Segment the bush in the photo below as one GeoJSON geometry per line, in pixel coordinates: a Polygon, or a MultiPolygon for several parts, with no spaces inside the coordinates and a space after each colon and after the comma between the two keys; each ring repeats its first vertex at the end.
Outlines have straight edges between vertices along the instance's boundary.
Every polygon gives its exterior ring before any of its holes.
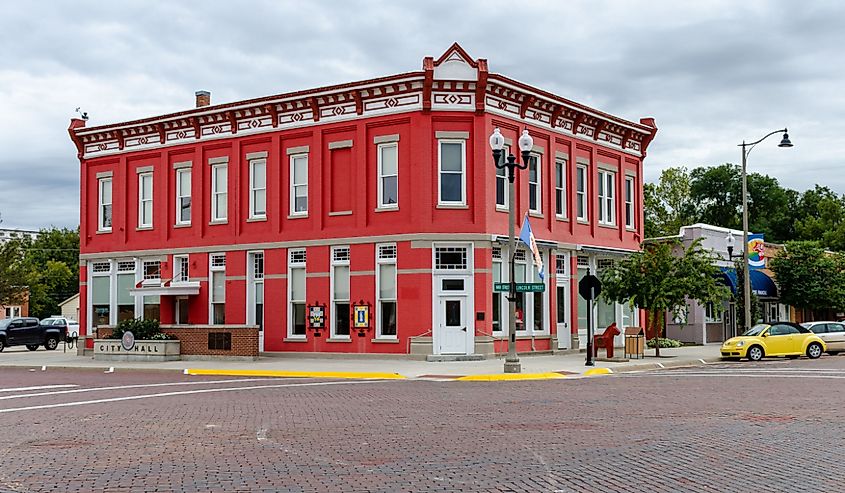
{"type": "Polygon", "coordinates": [[[143,320],[139,318],[138,319],[124,320],[118,324],[112,333],[110,339],[121,339],[124,333],[128,331],[132,332],[136,340],[173,340],[177,337],[161,332],[160,325],[158,320],[143,320]]]}
{"type": "MultiPolygon", "coordinates": [[[[680,347],[683,345],[680,341],[668,338],[658,338],[659,346],[661,348],[675,348],[680,347]]],[[[655,340],[650,338],[647,342],[648,348],[655,348],[655,340]]]]}

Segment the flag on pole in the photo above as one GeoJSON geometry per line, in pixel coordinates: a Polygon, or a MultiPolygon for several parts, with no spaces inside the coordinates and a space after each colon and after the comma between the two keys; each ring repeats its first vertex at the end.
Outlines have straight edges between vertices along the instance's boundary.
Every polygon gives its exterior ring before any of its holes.
{"type": "Polygon", "coordinates": [[[534,264],[538,269],[539,276],[541,280],[544,280],[544,267],[542,257],[540,253],[528,219],[527,213],[524,217],[524,221],[520,232],[519,239],[530,249],[533,254],[533,260],[534,264]]]}

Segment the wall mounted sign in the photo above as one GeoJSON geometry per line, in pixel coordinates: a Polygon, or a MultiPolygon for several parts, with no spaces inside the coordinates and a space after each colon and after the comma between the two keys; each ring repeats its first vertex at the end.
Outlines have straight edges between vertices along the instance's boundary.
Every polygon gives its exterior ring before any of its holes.
{"type": "Polygon", "coordinates": [[[325,305],[310,305],[308,315],[309,325],[311,329],[320,329],[325,327],[325,305]]]}
{"type": "Polygon", "coordinates": [[[369,304],[358,304],[354,305],[353,312],[353,326],[358,329],[369,328],[370,322],[369,304]]]}
{"type": "Polygon", "coordinates": [[[135,346],[135,341],[134,334],[130,331],[125,331],[121,339],[121,345],[125,351],[131,351],[135,346]]]}

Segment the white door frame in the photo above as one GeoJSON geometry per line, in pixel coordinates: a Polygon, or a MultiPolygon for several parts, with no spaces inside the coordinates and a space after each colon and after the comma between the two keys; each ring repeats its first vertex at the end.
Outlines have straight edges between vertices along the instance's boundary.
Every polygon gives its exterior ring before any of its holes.
{"type": "Polygon", "coordinates": [[[559,251],[555,253],[556,262],[554,266],[549,265],[549,270],[555,269],[555,273],[556,285],[554,294],[555,304],[556,334],[557,332],[558,345],[557,349],[568,349],[572,346],[571,323],[572,316],[571,305],[572,282],[570,273],[571,269],[571,256],[569,252],[559,251]],[[557,290],[562,288],[564,291],[564,302],[565,320],[558,320],[557,317],[559,300],[557,296],[557,290]],[[557,272],[557,258],[563,257],[563,263],[565,267],[564,272],[560,273],[557,272]]]}
{"type": "Polygon", "coordinates": [[[437,340],[437,345],[435,349],[435,354],[453,354],[457,355],[472,354],[472,342],[474,330],[470,323],[469,310],[469,296],[466,294],[444,294],[438,298],[438,306],[436,332],[438,333],[437,340]],[[443,331],[445,330],[444,310],[446,301],[460,300],[462,311],[461,315],[463,323],[463,329],[466,335],[464,339],[464,345],[466,349],[462,352],[456,352],[452,351],[446,352],[444,350],[445,339],[443,331]]]}
{"type": "Polygon", "coordinates": [[[433,243],[432,248],[432,351],[435,355],[444,354],[440,351],[443,344],[441,330],[443,321],[440,306],[440,301],[449,298],[464,298],[463,308],[466,327],[466,355],[474,354],[475,339],[474,312],[474,247],[473,243],[433,243]],[[437,247],[459,247],[466,248],[466,269],[446,270],[437,270],[436,251],[437,247]],[[443,289],[443,280],[463,280],[463,290],[443,289]]]}

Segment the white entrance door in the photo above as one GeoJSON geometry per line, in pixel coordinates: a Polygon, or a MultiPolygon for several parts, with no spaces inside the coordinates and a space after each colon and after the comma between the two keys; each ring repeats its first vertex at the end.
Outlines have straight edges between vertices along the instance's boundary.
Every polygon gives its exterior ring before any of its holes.
{"type": "Polygon", "coordinates": [[[468,345],[467,338],[468,327],[465,313],[466,297],[442,297],[440,300],[439,313],[439,338],[440,354],[467,354],[468,345]]]}
{"type": "Polygon", "coordinates": [[[568,349],[571,344],[571,338],[569,320],[570,322],[570,308],[569,289],[567,284],[564,284],[565,281],[559,279],[556,289],[556,328],[558,340],[558,349],[568,349]]]}

